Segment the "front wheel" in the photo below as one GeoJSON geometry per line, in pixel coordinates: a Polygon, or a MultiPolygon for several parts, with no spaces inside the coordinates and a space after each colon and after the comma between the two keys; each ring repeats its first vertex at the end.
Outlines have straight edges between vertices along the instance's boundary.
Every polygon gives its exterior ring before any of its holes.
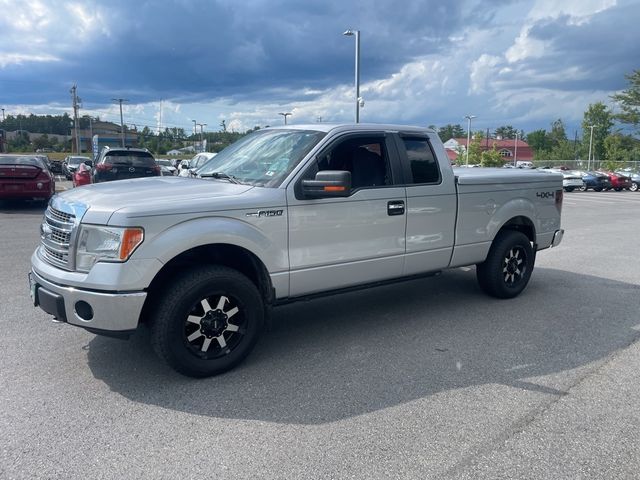
{"type": "Polygon", "coordinates": [[[588,187],[586,185],[582,185],[584,186],[579,187],[579,191],[584,192],[588,190],[588,187]]]}
{"type": "Polygon", "coordinates": [[[619,187],[615,187],[614,190],[618,192],[623,190],[623,188],[619,187]]]}
{"type": "Polygon", "coordinates": [[[477,265],[476,270],[477,279],[481,288],[486,294],[498,298],[512,298],[520,294],[528,284],[534,265],[534,253],[530,242],[526,235],[520,232],[512,230],[505,230],[498,233],[493,242],[486,260],[482,263],[477,265]]]}
{"type": "Polygon", "coordinates": [[[594,191],[599,192],[600,192],[604,189],[601,187],[596,187],[595,186],[594,191]]]}
{"type": "Polygon", "coordinates": [[[191,377],[204,377],[216,375],[233,368],[246,358],[255,345],[262,331],[264,322],[264,308],[262,298],[255,284],[236,270],[220,266],[205,266],[188,271],[171,284],[169,288],[154,298],[158,299],[151,328],[153,346],[156,353],[178,372],[191,377]]]}
{"type": "Polygon", "coordinates": [[[638,190],[638,183],[633,181],[629,189],[634,192],[638,190]]]}
{"type": "Polygon", "coordinates": [[[575,187],[566,187],[563,189],[567,192],[573,192],[574,188],[575,187]]]}

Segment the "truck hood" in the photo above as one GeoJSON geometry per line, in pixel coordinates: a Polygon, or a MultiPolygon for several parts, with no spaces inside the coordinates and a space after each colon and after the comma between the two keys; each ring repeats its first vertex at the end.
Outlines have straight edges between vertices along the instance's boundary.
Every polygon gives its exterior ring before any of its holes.
{"type": "Polygon", "coordinates": [[[188,210],[190,205],[215,204],[217,199],[243,194],[255,187],[248,185],[234,184],[224,181],[174,177],[166,176],[114,181],[89,185],[72,189],[58,195],[59,199],[71,204],[79,204],[85,206],[87,210],[82,222],[89,223],[107,224],[112,214],[122,209],[126,209],[128,215],[142,215],[160,210],[168,213],[176,207],[183,211],[188,210]]]}

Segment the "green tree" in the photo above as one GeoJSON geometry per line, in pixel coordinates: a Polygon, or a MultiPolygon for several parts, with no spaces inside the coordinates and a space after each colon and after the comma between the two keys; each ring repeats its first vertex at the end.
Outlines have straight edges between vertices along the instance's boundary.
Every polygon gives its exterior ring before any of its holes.
{"type": "Polygon", "coordinates": [[[619,133],[615,133],[606,137],[604,141],[605,157],[605,162],[604,167],[610,170],[615,170],[624,166],[624,164],[632,160],[634,160],[640,146],[640,142],[634,138],[628,135],[623,135],[619,133]]]}
{"type": "Polygon", "coordinates": [[[609,135],[614,124],[612,111],[603,103],[599,102],[590,105],[584,114],[582,125],[583,133],[583,153],[585,157],[588,156],[589,143],[591,142],[591,126],[593,126],[592,159],[603,159],[605,155],[604,139],[609,135]]]}
{"type": "Polygon", "coordinates": [[[466,133],[460,124],[448,124],[438,129],[438,133],[443,143],[452,138],[461,138],[466,137],[466,133]]]}
{"type": "Polygon", "coordinates": [[[503,139],[515,139],[517,134],[522,138],[519,133],[514,127],[509,125],[499,127],[495,130],[494,135],[496,138],[500,137],[503,139]]]}
{"type": "Polygon", "coordinates": [[[574,160],[576,155],[575,148],[573,142],[566,140],[561,141],[551,149],[548,155],[548,160],[562,161],[569,160],[574,160]]]}
{"type": "Polygon", "coordinates": [[[529,145],[534,151],[534,155],[538,155],[545,154],[549,151],[551,147],[549,138],[545,129],[540,129],[534,131],[530,133],[526,136],[526,140],[529,145]]]}
{"type": "Polygon", "coordinates": [[[491,149],[483,151],[481,154],[481,165],[484,167],[501,167],[505,164],[504,158],[500,156],[499,152],[497,151],[497,147],[495,143],[494,143],[491,149]]]}
{"type": "Polygon", "coordinates": [[[611,96],[611,97],[618,105],[622,111],[614,116],[616,120],[624,124],[627,124],[636,129],[637,133],[640,133],[640,70],[635,70],[630,74],[625,76],[629,82],[629,88],[611,96]]]}
{"type": "Polygon", "coordinates": [[[563,142],[567,141],[566,129],[562,120],[558,119],[551,123],[551,131],[547,134],[548,144],[548,148],[552,149],[557,146],[558,146],[563,142]]]}

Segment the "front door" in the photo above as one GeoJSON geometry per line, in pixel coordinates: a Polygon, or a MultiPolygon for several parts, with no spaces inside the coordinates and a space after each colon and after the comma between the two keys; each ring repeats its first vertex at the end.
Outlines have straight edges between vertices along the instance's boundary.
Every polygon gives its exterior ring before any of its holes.
{"type": "Polygon", "coordinates": [[[400,174],[394,145],[383,132],[345,136],[338,139],[317,156],[298,181],[304,178],[313,178],[318,170],[349,170],[352,176],[352,188],[349,197],[339,198],[309,199],[302,196],[292,184],[288,190],[290,281],[290,296],[296,296],[351,286],[401,276],[405,249],[405,209],[406,199],[404,186],[395,186],[394,179],[400,174]]]}

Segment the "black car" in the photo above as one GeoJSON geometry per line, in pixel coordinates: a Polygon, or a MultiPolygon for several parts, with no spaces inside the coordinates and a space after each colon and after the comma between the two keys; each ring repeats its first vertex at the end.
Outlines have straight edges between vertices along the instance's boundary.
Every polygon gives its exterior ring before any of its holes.
{"type": "Polygon", "coordinates": [[[63,172],[65,176],[68,180],[72,179],[73,175],[77,170],[80,164],[92,160],[88,157],[80,156],[67,156],[63,164],[63,172]]]}
{"type": "Polygon", "coordinates": [[[92,171],[93,183],[125,179],[144,177],[157,176],[161,175],[161,167],[157,165],[153,156],[147,149],[104,147],[101,152],[96,162],[92,171]]]}

